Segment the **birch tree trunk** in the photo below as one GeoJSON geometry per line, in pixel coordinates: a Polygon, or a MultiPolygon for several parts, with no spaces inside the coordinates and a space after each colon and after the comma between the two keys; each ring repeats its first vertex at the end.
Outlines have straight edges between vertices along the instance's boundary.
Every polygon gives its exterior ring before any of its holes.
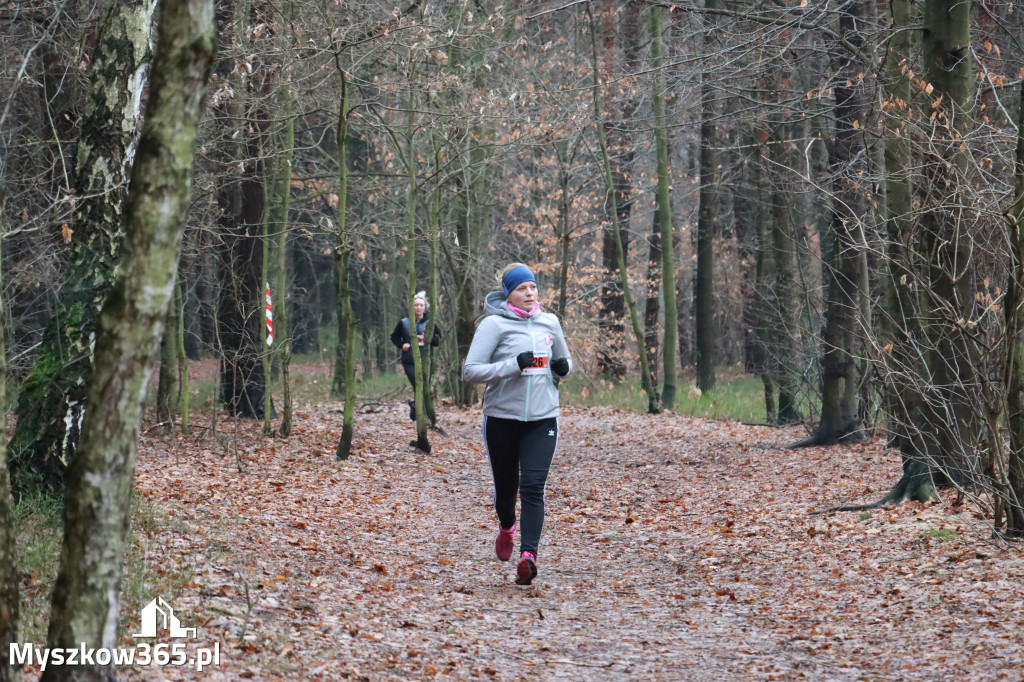
{"type": "Polygon", "coordinates": [[[22,383],[17,410],[19,419],[8,449],[15,490],[24,492],[30,489],[63,490],[64,476],[79,442],[86,393],[91,374],[93,345],[101,306],[108,294],[123,241],[123,204],[136,145],[137,126],[146,79],[146,64],[151,52],[151,31],[156,0],[133,0],[111,3],[102,21],[90,77],[90,88],[82,118],[75,167],[75,193],[80,199],[75,221],[65,233],[72,246],[67,276],[60,292],[57,307],[31,371],[22,383]]]}
{"type": "MultiPolygon", "coordinates": [[[[160,7],[159,42],[151,77],[150,96],[125,213],[125,241],[119,276],[100,314],[92,379],[89,383],[81,444],[69,472],[64,514],[64,538],[58,575],[53,594],[48,642],[50,648],[116,647],[120,600],[120,587],[140,417],[146,392],[148,364],[156,353],[168,304],[173,295],[185,212],[189,203],[194,140],[215,45],[213,0],[164,0],[160,7]]],[[[112,680],[116,671],[112,665],[48,666],[42,680],[112,680]]]]}

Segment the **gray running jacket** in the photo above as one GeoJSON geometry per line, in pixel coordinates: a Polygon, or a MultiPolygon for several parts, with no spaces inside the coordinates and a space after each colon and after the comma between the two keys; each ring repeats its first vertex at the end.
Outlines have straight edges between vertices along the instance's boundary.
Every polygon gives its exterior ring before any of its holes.
{"type": "Polygon", "coordinates": [[[495,291],[487,295],[485,301],[485,317],[477,328],[464,365],[463,378],[466,382],[487,384],[483,400],[483,413],[488,416],[525,421],[533,421],[560,416],[558,386],[548,365],[551,360],[564,357],[569,361],[571,372],[572,362],[558,318],[554,314],[542,312],[530,318],[523,318],[510,311],[503,292],[495,291]],[[524,351],[534,351],[535,364],[520,371],[515,356],[524,351]]]}

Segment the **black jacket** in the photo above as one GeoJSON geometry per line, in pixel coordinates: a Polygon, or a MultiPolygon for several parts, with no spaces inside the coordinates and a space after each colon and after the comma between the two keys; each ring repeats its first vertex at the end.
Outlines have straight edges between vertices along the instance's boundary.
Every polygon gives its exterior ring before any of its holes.
{"type": "MultiPolygon", "coordinates": [[[[392,342],[397,348],[401,349],[404,344],[408,343],[412,345],[409,322],[409,318],[402,318],[396,326],[390,337],[392,342]]],[[[424,335],[429,315],[426,313],[416,325],[417,329],[417,336],[421,339],[424,335]]],[[[441,334],[439,329],[435,322],[430,347],[437,347],[441,339],[441,334]]],[[[402,352],[402,363],[412,365],[414,361],[411,350],[402,352]]],[[[420,339],[420,346],[421,352],[426,352],[427,348],[425,344],[420,339]]]]}

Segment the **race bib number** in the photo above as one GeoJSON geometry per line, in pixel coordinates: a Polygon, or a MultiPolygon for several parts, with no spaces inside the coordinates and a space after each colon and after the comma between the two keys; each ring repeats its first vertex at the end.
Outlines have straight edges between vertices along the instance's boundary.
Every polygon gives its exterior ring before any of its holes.
{"type": "Polygon", "coordinates": [[[549,363],[549,358],[547,350],[535,351],[534,356],[533,364],[524,368],[521,372],[522,375],[544,374],[550,372],[549,363]]]}
{"type": "Polygon", "coordinates": [[[425,332],[421,332],[417,334],[418,344],[420,346],[424,346],[425,338],[425,332]]]}

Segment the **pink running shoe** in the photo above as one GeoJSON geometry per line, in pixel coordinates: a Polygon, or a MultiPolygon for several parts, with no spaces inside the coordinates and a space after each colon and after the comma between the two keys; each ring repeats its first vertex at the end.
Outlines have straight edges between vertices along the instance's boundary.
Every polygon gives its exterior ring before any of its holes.
{"type": "Polygon", "coordinates": [[[535,555],[529,552],[523,552],[517,566],[517,577],[515,581],[515,585],[530,585],[533,579],[537,576],[536,561],[535,555]]]}
{"type": "Polygon", "coordinates": [[[514,548],[514,533],[516,526],[514,522],[512,527],[508,529],[501,528],[499,523],[499,532],[495,541],[495,549],[497,557],[502,561],[509,561],[514,548]]]}

